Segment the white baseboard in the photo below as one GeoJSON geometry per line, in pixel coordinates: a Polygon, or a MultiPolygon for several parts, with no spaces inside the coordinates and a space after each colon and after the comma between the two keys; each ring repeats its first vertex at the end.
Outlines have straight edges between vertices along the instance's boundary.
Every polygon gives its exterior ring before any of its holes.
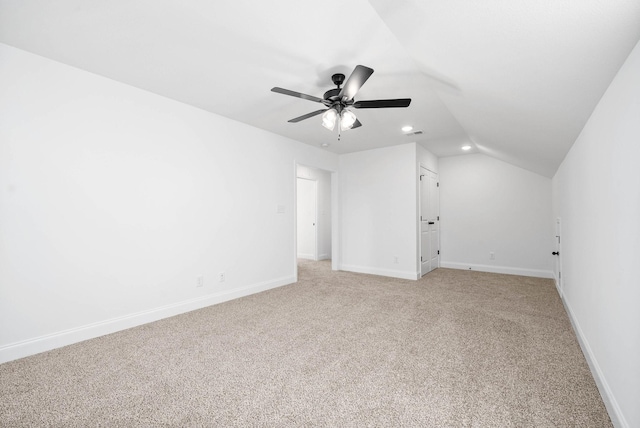
{"type": "Polygon", "coordinates": [[[331,255],[329,254],[320,254],[318,258],[319,262],[321,260],[327,260],[331,259],[331,255]]]}
{"type": "Polygon", "coordinates": [[[342,264],[339,269],[339,270],[383,276],[403,279],[416,280],[420,278],[419,273],[396,270],[385,269],[369,267],[352,265],[346,265],[342,264]]]}
{"type": "Polygon", "coordinates": [[[3,363],[97,337],[134,327],[151,322],[199,309],[209,306],[296,282],[293,275],[272,280],[233,289],[175,303],[152,309],[94,323],[10,344],[0,347],[0,363],[3,363]]]}
{"type": "Polygon", "coordinates": [[[314,260],[315,258],[313,254],[301,253],[297,253],[297,258],[302,259],[307,259],[314,260]]]}
{"type": "Polygon", "coordinates": [[[484,272],[507,274],[525,276],[545,278],[553,278],[553,272],[549,271],[533,269],[518,268],[502,266],[483,265],[477,264],[468,264],[462,263],[441,261],[439,267],[463,270],[472,270],[484,272]]]}
{"type": "Polygon", "coordinates": [[[589,344],[568,302],[563,298],[561,298],[575,332],[580,346],[588,364],[611,420],[614,426],[620,428],[629,428],[630,426],[627,422],[604,376],[589,344]]]}

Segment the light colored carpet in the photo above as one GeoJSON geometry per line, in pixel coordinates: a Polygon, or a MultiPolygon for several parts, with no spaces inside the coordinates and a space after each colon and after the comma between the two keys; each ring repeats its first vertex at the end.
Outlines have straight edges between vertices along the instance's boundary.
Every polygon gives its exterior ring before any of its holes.
{"type": "Polygon", "coordinates": [[[298,283],[0,365],[0,426],[104,427],[165,426],[275,426],[570,427],[606,427],[612,425],[560,300],[551,280],[445,269],[438,269],[417,282],[342,272],[330,272],[330,262],[301,262],[298,283]]]}

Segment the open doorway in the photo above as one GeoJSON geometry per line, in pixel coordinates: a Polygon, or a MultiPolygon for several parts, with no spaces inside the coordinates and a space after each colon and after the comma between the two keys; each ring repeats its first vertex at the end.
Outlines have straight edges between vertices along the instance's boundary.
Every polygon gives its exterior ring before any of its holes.
{"type": "Polygon", "coordinates": [[[420,219],[420,275],[422,276],[439,267],[439,250],[440,246],[439,231],[439,190],[438,177],[437,173],[429,170],[420,164],[420,209],[419,213],[420,219]]]}
{"type": "Polygon", "coordinates": [[[333,235],[332,220],[332,173],[321,169],[296,164],[296,260],[319,262],[332,260],[332,242],[333,235]]]}

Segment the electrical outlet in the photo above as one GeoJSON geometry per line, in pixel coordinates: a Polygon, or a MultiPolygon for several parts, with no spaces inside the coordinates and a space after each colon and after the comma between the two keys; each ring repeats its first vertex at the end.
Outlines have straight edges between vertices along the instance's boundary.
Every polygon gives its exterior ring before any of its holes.
{"type": "Polygon", "coordinates": [[[219,282],[225,282],[226,277],[225,272],[221,272],[218,274],[218,278],[219,282]]]}
{"type": "Polygon", "coordinates": [[[204,285],[204,277],[201,275],[197,277],[196,287],[203,287],[204,285]]]}
{"type": "Polygon", "coordinates": [[[489,259],[491,260],[495,260],[495,253],[493,252],[489,252],[489,259]]]}

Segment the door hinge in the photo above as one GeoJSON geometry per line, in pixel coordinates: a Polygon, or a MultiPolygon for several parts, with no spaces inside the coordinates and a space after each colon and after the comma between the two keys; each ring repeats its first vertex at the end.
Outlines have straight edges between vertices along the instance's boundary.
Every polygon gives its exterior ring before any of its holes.
{"type": "Polygon", "coordinates": [[[422,216],[420,216],[420,221],[422,221],[422,216]]]}
{"type": "Polygon", "coordinates": [[[420,175],[419,178],[421,182],[423,178],[424,176],[424,175],[420,175]]]}
{"type": "Polygon", "coordinates": [[[439,181],[437,184],[437,187],[439,187],[439,181]]]}
{"type": "Polygon", "coordinates": [[[438,215],[437,218],[438,222],[440,219],[438,215]]]}
{"type": "Polygon", "coordinates": [[[437,252],[438,256],[440,254],[440,250],[438,250],[437,252]]]}

